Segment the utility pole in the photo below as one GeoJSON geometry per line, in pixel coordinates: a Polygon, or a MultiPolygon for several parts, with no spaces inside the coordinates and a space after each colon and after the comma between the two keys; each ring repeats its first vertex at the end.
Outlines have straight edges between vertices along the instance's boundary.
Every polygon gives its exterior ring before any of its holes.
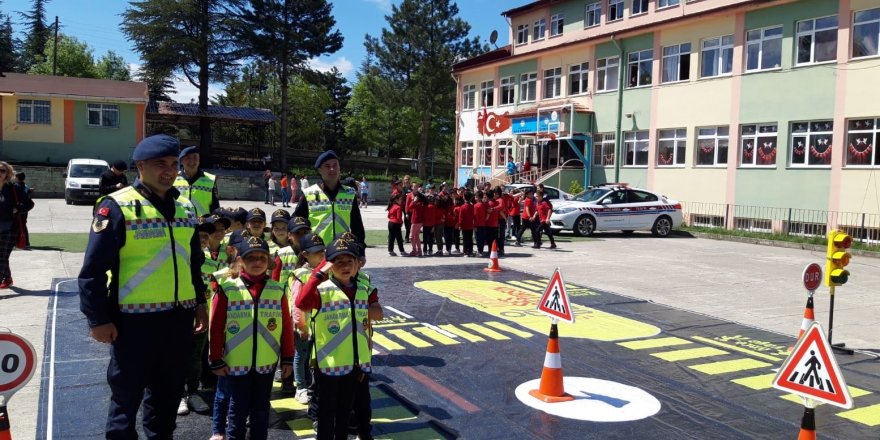
{"type": "Polygon", "coordinates": [[[58,43],[58,39],[59,21],[58,16],[56,16],[54,26],[55,27],[54,32],[53,58],[52,71],[52,75],[54,76],[56,75],[57,61],[58,43]]]}

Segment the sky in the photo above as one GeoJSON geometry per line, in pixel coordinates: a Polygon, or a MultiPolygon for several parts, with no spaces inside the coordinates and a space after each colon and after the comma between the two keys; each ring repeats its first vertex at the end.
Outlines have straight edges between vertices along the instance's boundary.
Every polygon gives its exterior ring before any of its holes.
{"type": "MultiPolygon", "coordinates": [[[[126,0],[49,0],[46,6],[47,20],[52,21],[58,15],[60,26],[60,32],[75,36],[92,47],[96,59],[111,49],[119,54],[135,69],[142,62],[119,29],[120,15],[129,4],[126,0]]],[[[356,73],[366,53],[363,44],[365,35],[379,36],[386,25],[385,16],[391,14],[392,4],[399,4],[400,0],[330,0],[337,26],[344,38],[342,50],[311,61],[312,68],[328,72],[335,65],[350,82],[356,80],[356,73]]],[[[492,31],[497,30],[499,34],[497,46],[508,45],[508,24],[501,12],[530,2],[532,0],[457,0],[461,18],[471,24],[471,36],[480,36],[482,41],[488,41],[492,31]]],[[[15,32],[24,31],[18,11],[28,11],[32,0],[0,0],[0,11],[12,16],[15,32]]],[[[198,98],[198,90],[184,79],[179,78],[174,82],[178,93],[172,97],[179,102],[189,102],[198,98]]],[[[222,92],[222,85],[211,84],[209,96],[222,92]]]]}

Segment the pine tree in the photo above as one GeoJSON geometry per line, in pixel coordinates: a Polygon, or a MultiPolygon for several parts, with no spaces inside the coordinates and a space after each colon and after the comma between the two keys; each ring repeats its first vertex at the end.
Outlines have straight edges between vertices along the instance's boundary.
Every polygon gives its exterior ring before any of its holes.
{"type": "Polygon", "coordinates": [[[42,62],[46,59],[44,53],[52,32],[46,21],[45,5],[49,0],[33,0],[33,8],[28,12],[20,12],[19,14],[25,22],[26,30],[26,36],[23,44],[20,65],[22,71],[27,71],[33,66],[42,62]]]}
{"type": "Polygon", "coordinates": [[[326,109],[326,121],[324,125],[324,143],[326,149],[332,149],[338,152],[342,152],[346,149],[345,134],[345,125],[343,117],[347,105],[351,97],[352,89],[347,85],[347,81],[335,66],[333,69],[325,75],[325,82],[327,90],[331,98],[330,107],[326,109]]]}
{"type": "Polygon", "coordinates": [[[170,95],[176,93],[176,91],[171,73],[167,70],[163,70],[146,63],[140,67],[135,75],[136,80],[147,83],[149,101],[157,101],[168,102],[172,101],[170,95]]]}
{"type": "Polygon", "coordinates": [[[11,19],[8,15],[4,15],[0,12],[0,76],[3,76],[3,72],[12,72],[17,70],[16,67],[17,62],[15,42],[13,35],[13,31],[11,19]]]}

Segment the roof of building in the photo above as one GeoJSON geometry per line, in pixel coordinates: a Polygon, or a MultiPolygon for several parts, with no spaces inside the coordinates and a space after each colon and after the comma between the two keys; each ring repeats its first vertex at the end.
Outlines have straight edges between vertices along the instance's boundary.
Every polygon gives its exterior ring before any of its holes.
{"type": "Polygon", "coordinates": [[[565,0],[537,0],[539,1],[534,1],[525,5],[504,11],[501,15],[508,17],[535,9],[564,1],[565,0]]]}
{"type": "Polygon", "coordinates": [[[511,56],[511,45],[507,45],[496,49],[459,62],[453,65],[453,71],[458,71],[466,69],[473,66],[484,64],[503,59],[511,56]]]}
{"type": "Polygon", "coordinates": [[[172,122],[189,122],[196,121],[203,116],[216,120],[231,121],[256,125],[270,124],[276,121],[276,117],[270,110],[244,107],[232,107],[209,105],[206,113],[202,112],[197,104],[169,102],[150,101],[146,110],[148,119],[161,120],[172,122]]]}
{"type": "Polygon", "coordinates": [[[93,100],[127,102],[139,102],[146,103],[148,99],[147,83],[142,82],[120,81],[115,80],[51,76],[14,73],[4,73],[4,77],[0,77],[0,95],[7,94],[20,96],[53,97],[71,99],[93,100]]]}

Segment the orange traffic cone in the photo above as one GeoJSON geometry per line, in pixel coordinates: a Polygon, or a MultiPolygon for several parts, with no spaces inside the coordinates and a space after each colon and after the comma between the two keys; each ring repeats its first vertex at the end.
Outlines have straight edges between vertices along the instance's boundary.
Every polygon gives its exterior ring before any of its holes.
{"type": "Polygon", "coordinates": [[[805,407],[805,411],[802,419],[801,428],[799,432],[798,440],[816,440],[815,416],[814,409],[805,407]]]}
{"type": "Polygon", "coordinates": [[[11,430],[6,406],[0,406],[0,440],[11,440],[11,430]]]}
{"type": "Polygon", "coordinates": [[[488,267],[483,269],[484,271],[491,272],[500,272],[502,271],[499,266],[497,244],[495,240],[492,243],[490,254],[490,263],[488,267]]]}
{"type": "MultiPolygon", "coordinates": [[[[813,323],[815,318],[814,313],[813,297],[810,296],[805,307],[804,314],[801,326],[798,337],[799,341],[813,323]]],[[[789,347],[787,351],[792,351],[794,347],[789,347]]]]}
{"type": "Polygon", "coordinates": [[[563,373],[559,349],[557,325],[552,323],[539,389],[529,391],[529,395],[548,403],[554,403],[574,400],[574,397],[564,392],[563,377],[563,373]]]}

